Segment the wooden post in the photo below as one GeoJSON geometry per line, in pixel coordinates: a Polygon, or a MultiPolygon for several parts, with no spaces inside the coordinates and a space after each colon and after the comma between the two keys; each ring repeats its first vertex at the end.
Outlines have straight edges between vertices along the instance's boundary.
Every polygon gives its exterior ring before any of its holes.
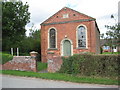
{"type": "Polygon", "coordinates": [[[11,55],[13,55],[13,48],[11,48],[11,55]]]}
{"type": "Polygon", "coordinates": [[[17,48],[17,56],[19,56],[19,48],[17,48]]]}

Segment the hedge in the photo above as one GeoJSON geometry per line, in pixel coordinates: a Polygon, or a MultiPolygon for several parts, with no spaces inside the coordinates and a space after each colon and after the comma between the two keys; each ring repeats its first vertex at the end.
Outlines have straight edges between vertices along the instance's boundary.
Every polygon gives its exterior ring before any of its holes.
{"type": "Polygon", "coordinates": [[[115,77],[119,75],[118,72],[120,69],[120,55],[101,55],[85,54],[76,54],[78,55],[74,55],[67,58],[63,57],[63,63],[59,72],[62,73],[82,75],[89,76],[103,76],[108,77],[115,76],[115,77]]]}
{"type": "Polygon", "coordinates": [[[9,61],[13,59],[13,56],[10,54],[0,52],[0,56],[2,56],[2,58],[0,58],[0,64],[4,64],[9,61]]]}

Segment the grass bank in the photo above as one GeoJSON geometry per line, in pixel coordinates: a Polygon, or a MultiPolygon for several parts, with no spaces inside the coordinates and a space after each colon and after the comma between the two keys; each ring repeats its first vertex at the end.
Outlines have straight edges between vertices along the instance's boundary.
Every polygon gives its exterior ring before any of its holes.
{"type": "Polygon", "coordinates": [[[101,54],[120,54],[120,52],[112,52],[114,53],[110,52],[104,52],[101,54]]]}
{"type": "Polygon", "coordinates": [[[13,59],[13,56],[11,54],[0,52],[0,58],[1,56],[0,60],[0,64],[4,64],[9,61],[13,59]]]}
{"type": "Polygon", "coordinates": [[[82,76],[80,77],[67,74],[57,73],[42,73],[32,72],[22,71],[8,70],[2,70],[4,71],[0,71],[0,73],[5,74],[19,76],[29,77],[33,77],[45,79],[55,80],[66,81],[74,82],[79,83],[84,83],[97,84],[112,85],[118,85],[118,80],[106,78],[94,77],[88,77],[82,76]]]}

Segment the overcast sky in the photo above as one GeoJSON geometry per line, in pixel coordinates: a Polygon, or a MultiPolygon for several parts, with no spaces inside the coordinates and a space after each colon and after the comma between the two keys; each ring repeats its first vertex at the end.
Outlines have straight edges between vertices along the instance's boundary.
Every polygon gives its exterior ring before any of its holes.
{"type": "MultiPolygon", "coordinates": [[[[85,14],[92,17],[96,18],[97,23],[101,33],[105,33],[107,29],[106,30],[105,25],[111,25],[115,24],[116,21],[117,23],[118,15],[118,3],[120,0],[21,0],[25,3],[26,2],[28,2],[29,6],[30,6],[29,9],[30,14],[31,12],[31,17],[30,22],[26,27],[26,28],[28,31],[31,27],[33,22],[36,29],[40,29],[40,24],[54,14],[61,9],[66,6],[67,7],[71,8],[77,11],[85,14]],[[112,13],[115,17],[115,19],[111,19],[110,17],[112,13]]],[[[27,32],[27,36],[28,34],[30,32],[27,32]]]]}

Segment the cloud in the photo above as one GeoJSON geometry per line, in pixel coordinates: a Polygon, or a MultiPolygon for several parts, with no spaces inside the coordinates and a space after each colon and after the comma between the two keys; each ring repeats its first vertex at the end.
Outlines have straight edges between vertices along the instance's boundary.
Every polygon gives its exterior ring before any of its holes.
{"type": "Polygon", "coordinates": [[[113,16],[114,14],[114,18],[111,18],[111,16],[113,14],[110,14],[101,16],[96,19],[98,26],[99,24],[99,28],[101,32],[102,33],[106,33],[107,29],[106,27],[105,29],[105,25],[107,25],[112,26],[116,24],[118,20],[117,21],[118,17],[117,19],[117,13],[114,13],[113,16]]]}
{"type": "Polygon", "coordinates": [[[81,0],[66,0],[67,2],[66,1],[66,6],[70,8],[77,8],[75,7],[79,6],[79,2],[83,1],[81,0]]]}
{"type": "Polygon", "coordinates": [[[117,18],[117,15],[116,15],[118,11],[118,1],[120,0],[21,0],[25,3],[27,1],[29,5],[30,6],[29,11],[31,14],[30,24],[26,25],[27,29],[31,27],[32,23],[34,23],[36,28],[40,29],[40,23],[41,23],[47,19],[58,11],[62,8],[66,6],[71,8],[77,11],[88,15],[89,16],[96,18],[98,24],[98,28],[99,27],[101,32],[105,32],[105,27],[103,26],[110,23],[108,22],[112,22],[114,21],[110,21],[109,16],[109,15],[114,14],[115,14],[117,18]]]}

